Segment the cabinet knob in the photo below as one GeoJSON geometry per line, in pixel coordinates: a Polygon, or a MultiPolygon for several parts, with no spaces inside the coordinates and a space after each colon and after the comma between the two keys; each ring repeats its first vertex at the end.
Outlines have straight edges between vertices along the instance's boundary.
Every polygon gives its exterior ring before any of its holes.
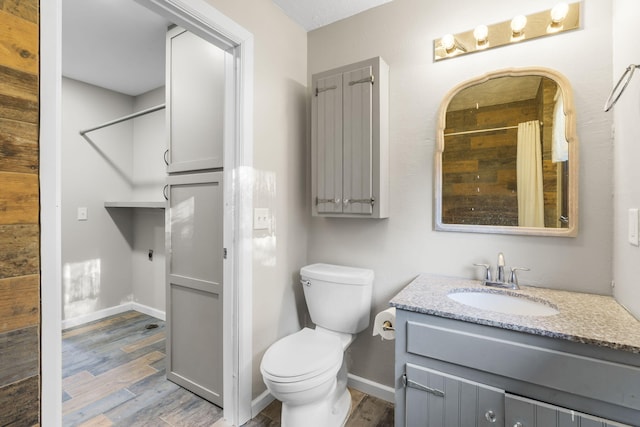
{"type": "Polygon", "coordinates": [[[485,414],[485,419],[491,423],[495,423],[497,419],[497,417],[494,411],[492,410],[488,410],[485,414]]]}
{"type": "Polygon", "coordinates": [[[523,427],[523,424],[521,422],[517,422],[512,426],[515,427],[523,427]]]}

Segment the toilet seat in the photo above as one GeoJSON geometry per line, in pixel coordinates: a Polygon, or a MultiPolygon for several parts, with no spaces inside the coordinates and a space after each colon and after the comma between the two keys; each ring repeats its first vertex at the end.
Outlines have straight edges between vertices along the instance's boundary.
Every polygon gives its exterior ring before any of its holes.
{"type": "Polygon", "coordinates": [[[300,331],[279,340],[268,349],[263,357],[260,369],[264,378],[276,383],[297,383],[314,378],[321,381],[325,376],[329,378],[335,375],[342,363],[343,353],[343,348],[339,337],[305,328],[300,331]]]}

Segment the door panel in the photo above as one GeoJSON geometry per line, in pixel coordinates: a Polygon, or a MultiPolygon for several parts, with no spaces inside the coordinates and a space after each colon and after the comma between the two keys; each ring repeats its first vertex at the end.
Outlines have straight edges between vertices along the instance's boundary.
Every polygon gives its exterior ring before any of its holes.
{"type": "Polygon", "coordinates": [[[168,177],[169,208],[167,213],[168,245],[167,279],[168,284],[167,295],[167,378],[222,407],[223,373],[222,353],[223,343],[223,224],[223,197],[222,172],[172,176],[168,177]]]}

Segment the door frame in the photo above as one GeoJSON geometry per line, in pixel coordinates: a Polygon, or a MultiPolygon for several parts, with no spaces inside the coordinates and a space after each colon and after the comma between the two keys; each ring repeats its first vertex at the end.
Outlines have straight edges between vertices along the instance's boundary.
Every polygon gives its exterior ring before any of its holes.
{"type": "MultiPolygon", "coordinates": [[[[224,239],[228,254],[224,267],[224,282],[230,286],[224,295],[224,410],[223,417],[233,425],[241,425],[251,418],[252,350],[252,218],[251,213],[253,201],[252,169],[253,159],[253,80],[254,42],[252,34],[220,12],[204,0],[135,0],[139,3],[214,44],[232,47],[235,57],[235,66],[227,87],[235,93],[235,102],[230,105],[234,111],[228,116],[229,132],[225,137],[224,239]]],[[[61,26],[61,0],[40,0],[40,138],[41,275],[41,424],[46,427],[62,425],[62,370],[61,321],[62,317],[61,214],[61,26]]]]}

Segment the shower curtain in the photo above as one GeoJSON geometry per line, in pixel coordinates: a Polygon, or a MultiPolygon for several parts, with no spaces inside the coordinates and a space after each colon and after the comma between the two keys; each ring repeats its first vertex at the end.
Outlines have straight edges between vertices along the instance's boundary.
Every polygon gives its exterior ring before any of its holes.
{"type": "Polygon", "coordinates": [[[542,152],[540,136],[540,127],[538,119],[518,124],[517,150],[517,189],[518,211],[518,226],[533,227],[544,227],[544,207],[542,165],[542,152]]]}

